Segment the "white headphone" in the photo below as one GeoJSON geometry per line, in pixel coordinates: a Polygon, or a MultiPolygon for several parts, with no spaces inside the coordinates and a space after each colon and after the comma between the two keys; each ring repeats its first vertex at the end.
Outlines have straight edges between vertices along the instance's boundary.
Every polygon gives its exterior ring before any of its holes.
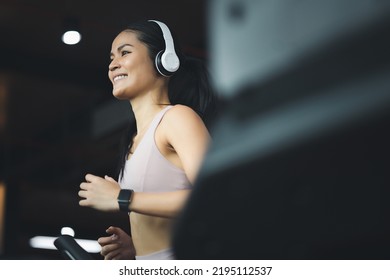
{"type": "Polygon", "coordinates": [[[173,40],[172,36],[169,29],[166,24],[159,21],[153,20],[148,21],[154,22],[158,24],[162,31],[165,44],[165,50],[161,50],[156,56],[155,61],[155,65],[159,73],[167,78],[175,73],[178,70],[180,65],[180,61],[175,51],[173,40]]]}

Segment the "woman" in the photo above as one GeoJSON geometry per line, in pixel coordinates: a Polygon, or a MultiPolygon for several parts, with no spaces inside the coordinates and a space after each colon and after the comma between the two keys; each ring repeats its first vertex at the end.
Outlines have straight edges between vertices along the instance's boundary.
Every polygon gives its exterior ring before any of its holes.
{"type": "Polygon", "coordinates": [[[78,204],[104,211],[128,211],[130,220],[131,237],[122,229],[112,226],[107,229],[108,237],[101,237],[98,241],[102,247],[101,253],[105,259],[174,259],[170,243],[172,226],[175,218],[184,205],[196,178],[211,137],[206,126],[215,111],[216,100],[210,87],[206,69],[200,61],[193,58],[186,58],[180,54],[166,25],[157,21],[146,21],[133,24],[117,35],[112,44],[108,75],[113,85],[113,95],[120,100],[129,100],[134,116],[131,121],[121,160],[118,182],[109,177],[100,177],[90,174],[85,175],[86,182],[81,183],[79,195],[82,199],[78,204]]]}

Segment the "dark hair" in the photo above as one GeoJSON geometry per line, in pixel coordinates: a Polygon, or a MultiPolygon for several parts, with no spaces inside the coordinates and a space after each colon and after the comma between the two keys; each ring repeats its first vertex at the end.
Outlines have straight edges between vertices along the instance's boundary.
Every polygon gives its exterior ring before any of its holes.
{"type": "MultiPolygon", "coordinates": [[[[197,112],[202,119],[209,130],[217,112],[217,97],[212,88],[208,70],[203,60],[198,58],[186,56],[182,53],[177,41],[174,39],[175,50],[180,60],[180,67],[170,78],[168,86],[168,94],[169,100],[172,105],[179,104],[185,105],[197,112]]],[[[130,31],[136,33],[138,40],[145,44],[149,52],[149,55],[153,63],[158,52],[165,48],[165,44],[162,31],[156,23],[147,21],[140,21],[128,25],[124,31],[130,31]]],[[[132,142],[133,137],[136,133],[136,124],[134,115],[132,115],[128,128],[122,140],[122,149],[120,155],[118,170],[117,169],[118,176],[122,176],[124,167],[132,142]]]]}

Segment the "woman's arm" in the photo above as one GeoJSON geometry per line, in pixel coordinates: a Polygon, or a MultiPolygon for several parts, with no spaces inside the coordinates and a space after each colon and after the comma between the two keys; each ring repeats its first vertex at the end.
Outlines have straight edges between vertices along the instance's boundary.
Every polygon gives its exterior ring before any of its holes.
{"type": "MultiPolygon", "coordinates": [[[[167,112],[163,122],[161,124],[163,133],[163,137],[166,141],[175,151],[179,157],[187,177],[192,184],[195,182],[198,173],[208,146],[210,139],[209,133],[201,119],[193,110],[188,107],[180,105],[177,105],[167,112]]],[[[131,211],[148,215],[164,217],[175,217],[180,211],[184,205],[189,195],[190,190],[180,190],[176,191],[159,193],[134,193],[132,201],[129,207],[131,211]]],[[[109,177],[103,178],[89,174],[86,174],[86,181],[80,185],[79,197],[85,198],[78,203],[82,206],[90,207],[104,211],[119,211],[117,199],[120,189],[119,185],[116,181],[109,177]]]]}
{"type": "Polygon", "coordinates": [[[165,192],[161,193],[155,192],[151,193],[145,192],[135,192],[131,203],[129,206],[129,210],[137,213],[155,216],[169,218],[173,218],[179,214],[185,203],[190,193],[190,190],[177,190],[179,191],[165,192]]]}
{"type": "MultiPolygon", "coordinates": [[[[182,208],[189,194],[190,190],[178,190],[178,191],[155,193],[138,192],[133,194],[132,202],[129,206],[129,211],[133,211],[138,213],[155,216],[171,218],[176,216],[182,208]]],[[[85,177],[86,182],[81,183],[80,187],[79,196],[83,199],[78,202],[80,206],[90,207],[102,211],[119,211],[119,207],[117,199],[119,194],[120,188],[119,184],[113,179],[109,177],[102,178],[88,173],[85,177]]]]}
{"type": "Polygon", "coordinates": [[[191,184],[194,184],[208,147],[210,140],[210,136],[208,131],[199,115],[190,108],[182,105],[176,105],[166,113],[161,124],[167,144],[173,148],[177,154],[182,164],[185,173],[191,184]]]}

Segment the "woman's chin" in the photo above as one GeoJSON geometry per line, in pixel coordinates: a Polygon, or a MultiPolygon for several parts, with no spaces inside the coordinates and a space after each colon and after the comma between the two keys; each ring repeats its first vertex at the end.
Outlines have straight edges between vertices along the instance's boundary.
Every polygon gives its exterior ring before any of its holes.
{"type": "Polygon", "coordinates": [[[112,93],[115,98],[121,100],[128,99],[124,93],[125,92],[113,90],[112,93]]]}

